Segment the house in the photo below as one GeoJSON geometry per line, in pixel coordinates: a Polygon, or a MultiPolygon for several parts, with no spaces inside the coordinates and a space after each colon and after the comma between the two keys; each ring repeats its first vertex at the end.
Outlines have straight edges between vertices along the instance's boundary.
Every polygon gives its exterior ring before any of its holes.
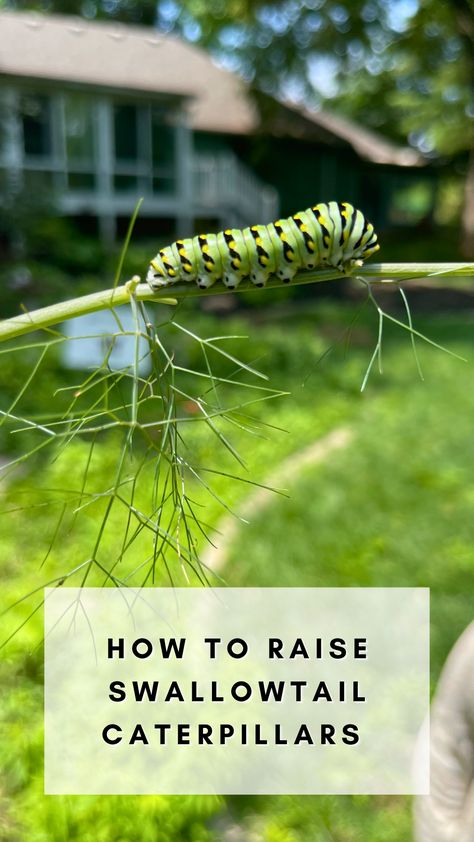
{"type": "Polygon", "coordinates": [[[80,221],[91,220],[105,241],[113,241],[128,223],[139,195],[145,198],[140,214],[140,232],[187,235],[199,224],[217,228],[266,221],[319,201],[337,197],[357,204],[380,225],[389,218],[394,191],[419,179],[423,160],[412,149],[402,148],[348,121],[323,112],[311,112],[300,107],[270,101],[269,118],[264,124],[243,80],[216,65],[202,49],[151,29],[57,15],[45,16],[29,12],[0,11],[0,96],[2,105],[0,167],[11,186],[22,184],[34,193],[55,196],[61,213],[80,221]]]}

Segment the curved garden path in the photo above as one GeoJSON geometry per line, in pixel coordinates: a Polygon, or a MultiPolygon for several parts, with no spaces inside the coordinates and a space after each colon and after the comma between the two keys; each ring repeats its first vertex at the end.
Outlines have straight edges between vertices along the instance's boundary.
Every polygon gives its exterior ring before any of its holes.
{"type": "Polygon", "coordinates": [[[301,472],[307,467],[319,464],[324,461],[335,451],[347,446],[352,438],[353,434],[350,428],[342,426],[333,430],[299,451],[288,456],[265,480],[264,484],[271,488],[256,488],[247,496],[237,510],[236,515],[225,515],[218,523],[216,529],[216,546],[208,545],[201,555],[201,561],[208,568],[214,571],[221,570],[227,559],[231,546],[235,540],[241,525],[241,521],[247,521],[275,501],[275,492],[269,489],[275,488],[279,490],[286,489],[297,480],[301,472]]]}

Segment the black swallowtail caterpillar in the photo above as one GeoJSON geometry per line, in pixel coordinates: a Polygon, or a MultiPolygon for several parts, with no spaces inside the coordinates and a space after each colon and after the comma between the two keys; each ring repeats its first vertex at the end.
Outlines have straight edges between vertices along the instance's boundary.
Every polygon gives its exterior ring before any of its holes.
{"type": "Polygon", "coordinates": [[[248,277],[255,286],[264,287],[270,275],[275,275],[285,283],[289,282],[298,271],[328,266],[337,268],[344,273],[359,265],[379,248],[373,225],[367,221],[362,213],[350,204],[333,202],[318,205],[267,225],[257,225],[243,229],[228,229],[216,234],[197,235],[193,238],[179,240],[160,250],[151,262],[146,279],[152,290],[182,281],[195,281],[200,288],[207,288],[221,280],[229,290],[236,288],[243,279],[248,277]]]}

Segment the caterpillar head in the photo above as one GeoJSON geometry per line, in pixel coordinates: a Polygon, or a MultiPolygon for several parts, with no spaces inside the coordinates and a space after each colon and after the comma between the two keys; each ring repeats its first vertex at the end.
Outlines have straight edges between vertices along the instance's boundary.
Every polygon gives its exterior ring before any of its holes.
{"type": "Polygon", "coordinates": [[[149,266],[146,278],[146,281],[153,291],[167,285],[169,282],[164,271],[155,258],[149,266]]]}
{"type": "Polygon", "coordinates": [[[363,245],[355,250],[352,255],[351,258],[344,263],[344,271],[348,273],[355,269],[362,267],[364,261],[380,249],[376,235],[371,224],[368,225],[369,231],[368,241],[363,245]]]}
{"type": "Polygon", "coordinates": [[[374,233],[374,237],[370,241],[364,248],[362,255],[362,258],[365,260],[380,249],[380,246],[377,240],[377,237],[374,233]]]}

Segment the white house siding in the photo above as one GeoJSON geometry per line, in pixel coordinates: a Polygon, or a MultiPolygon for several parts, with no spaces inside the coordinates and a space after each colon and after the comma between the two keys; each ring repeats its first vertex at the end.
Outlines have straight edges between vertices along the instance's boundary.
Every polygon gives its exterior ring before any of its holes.
{"type": "MultiPolygon", "coordinates": [[[[83,370],[100,368],[104,363],[113,371],[128,369],[131,373],[134,364],[136,349],[135,324],[129,307],[118,307],[115,311],[121,325],[110,311],[103,311],[76,318],[63,324],[63,332],[68,341],[62,343],[62,362],[67,368],[83,370]]],[[[149,346],[144,337],[139,338],[139,372],[144,375],[149,372],[149,346]]]]}

